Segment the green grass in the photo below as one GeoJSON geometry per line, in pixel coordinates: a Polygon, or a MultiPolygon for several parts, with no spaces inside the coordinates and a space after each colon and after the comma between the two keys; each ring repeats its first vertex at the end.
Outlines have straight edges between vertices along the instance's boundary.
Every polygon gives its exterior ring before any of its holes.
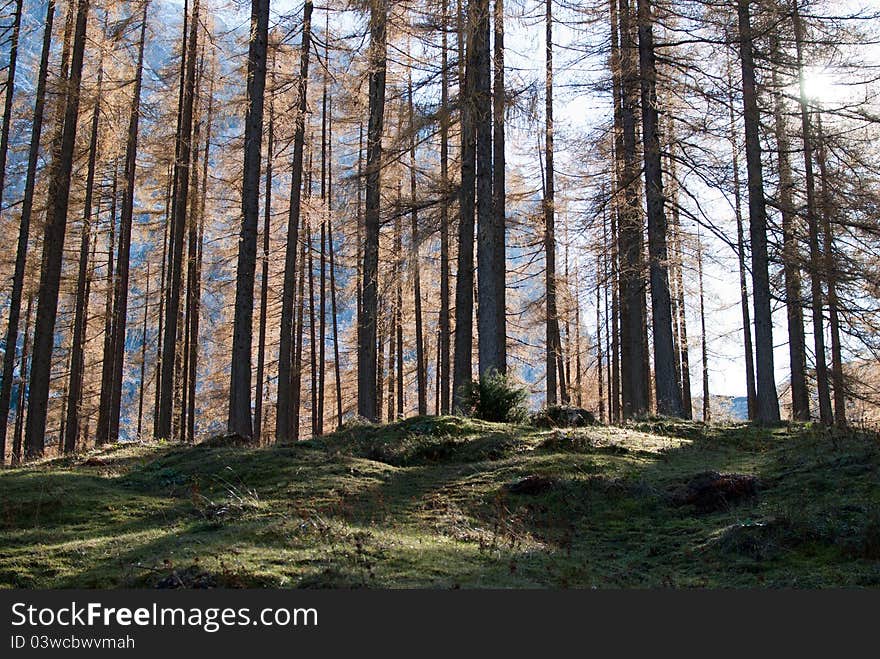
{"type": "Polygon", "coordinates": [[[231,446],[119,445],[85,455],[0,471],[0,587],[52,588],[151,587],[175,572],[207,572],[210,583],[228,587],[635,588],[650,587],[867,587],[880,585],[880,445],[875,437],[857,433],[832,435],[806,425],[765,429],[746,426],[716,426],[656,420],[625,427],[546,430],[446,417],[412,419],[389,426],[361,426],[292,446],[245,449],[231,446]],[[757,498],[710,514],[675,505],[670,494],[692,476],[708,470],[756,475],[761,480],[757,498]],[[529,475],[547,476],[552,486],[538,495],[513,494],[504,487],[529,475]]]}

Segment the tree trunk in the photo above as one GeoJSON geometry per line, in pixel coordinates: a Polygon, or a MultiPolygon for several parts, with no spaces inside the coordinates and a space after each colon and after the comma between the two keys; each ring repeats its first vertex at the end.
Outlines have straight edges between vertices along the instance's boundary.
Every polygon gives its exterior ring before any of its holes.
{"type": "Polygon", "coordinates": [[[553,95],[553,31],[552,0],[545,0],[545,57],[545,164],[546,170],[543,208],[544,216],[544,247],[546,263],[545,270],[545,302],[546,306],[545,321],[546,361],[546,401],[548,406],[555,405],[557,401],[557,385],[561,390],[564,403],[566,395],[564,377],[564,371],[559,364],[562,357],[557,308],[555,219],[555,186],[553,95]]]}
{"type": "MultiPolygon", "coordinates": [[[[212,80],[208,94],[208,106],[206,122],[206,130],[203,149],[202,174],[200,201],[198,213],[198,234],[196,238],[197,246],[191,312],[189,316],[190,352],[188,362],[189,366],[188,383],[189,387],[186,437],[188,442],[195,443],[195,397],[197,386],[199,343],[201,284],[204,236],[205,213],[207,197],[207,188],[211,141],[212,136],[214,91],[212,75],[212,80]]],[[[212,62],[212,73],[214,67],[212,62]]]]}
{"type": "Polygon", "coordinates": [[[636,47],[633,39],[629,0],[619,0],[620,74],[621,156],[622,162],[620,188],[624,189],[625,202],[620,211],[618,231],[620,328],[620,381],[623,418],[630,419],[644,415],[648,410],[648,392],[645,379],[646,346],[643,337],[645,317],[643,262],[643,235],[638,187],[639,166],[636,157],[636,117],[638,74],[635,58],[636,47]]]}
{"type": "Polygon", "coordinates": [[[124,191],[120,227],[117,262],[117,273],[114,296],[113,339],[111,357],[113,361],[108,434],[103,440],[113,442],[118,441],[120,417],[128,301],[128,290],[130,266],[130,255],[135,192],[140,110],[148,4],[145,1],[143,9],[134,87],[130,112],[124,166],[126,186],[124,191]]]}
{"type": "MultiPolygon", "coordinates": [[[[182,365],[180,387],[180,436],[184,441],[191,442],[195,440],[190,433],[190,428],[194,428],[194,418],[190,418],[190,409],[193,403],[190,393],[194,388],[193,377],[196,373],[192,368],[193,362],[197,359],[198,347],[192,335],[193,317],[197,314],[198,300],[198,278],[197,263],[200,246],[199,237],[201,229],[200,206],[201,202],[199,172],[202,127],[201,102],[199,101],[194,115],[199,118],[195,123],[192,140],[194,145],[192,154],[190,206],[188,222],[187,255],[187,280],[184,310],[182,365]]],[[[198,100],[204,74],[204,47],[199,62],[196,86],[196,94],[198,100]]]]}
{"type": "Polygon", "coordinates": [[[33,299],[33,294],[29,294],[25,319],[22,354],[19,366],[19,384],[17,394],[16,416],[14,428],[11,459],[10,460],[13,466],[20,464],[22,457],[22,437],[25,417],[26,389],[30,340],[30,326],[32,317],[33,299]]]}
{"type": "Polygon", "coordinates": [[[300,246],[299,262],[296,329],[291,398],[292,398],[288,432],[285,436],[294,442],[300,439],[300,424],[303,344],[304,314],[304,291],[306,255],[306,238],[309,234],[307,218],[303,215],[301,230],[302,238],[299,242],[300,246]]]}
{"type": "Polygon", "coordinates": [[[273,56],[272,77],[272,88],[270,92],[270,100],[268,126],[268,138],[265,179],[265,191],[264,222],[262,240],[261,276],[256,387],[254,418],[254,442],[260,444],[262,437],[265,372],[265,362],[268,306],[269,268],[273,183],[273,172],[275,141],[274,88],[275,77],[273,56]]]}
{"type": "Polygon", "coordinates": [[[410,143],[410,200],[411,234],[410,266],[413,278],[413,291],[415,324],[417,389],[418,415],[423,416],[427,415],[427,380],[425,356],[425,342],[423,334],[423,324],[421,290],[419,254],[420,241],[419,236],[417,203],[416,199],[417,185],[416,154],[416,132],[414,114],[412,79],[410,74],[408,82],[408,100],[410,143]]]}
{"type": "Polygon", "coordinates": [[[654,371],[657,411],[663,416],[683,417],[680,383],[676,374],[672,327],[671,299],[669,287],[667,235],[668,229],[664,206],[664,197],[660,145],[658,103],[656,87],[656,59],[654,51],[653,16],[650,0],[638,0],[638,21],[644,160],[648,223],[654,358],[654,371]]]}
{"type": "Polygon", "coordinates": [[[7,65],[7,73],[5,85],[5,94],[3,118],[0,130],[0,209],[2,209],[3,193],[5,186],[8,149],[13,110],[20,30],[22,15],[23,0],[16,0],[11,29],[9,57],[7,65]]]}
{"type": "Polygon", "coordinates": [[[142,437],[143,425],[143,408],[144,406],[146,359],[147,330],[149,314],[150,284],[150,262],[147,260],[146,283],[146,291],[144,296],[143,309],[142,341],[141,350],[141,360],[139,384],[138,418],[136,435],[139,441],[142,437]]]}
{"type": "MultiPolygon", "coordinates": [[[[743,331],[746,378],[747,404],[749,420],[754,420],[756,413],[756,393],[754,356],[748,294],[746,260],[739,163],[739,147],[734,108],[732,72],[728,62],[728,83],[730,90],[729,102],[730,126],[729,138],[731,146],[733,177],[734,206],[737,230],[737,249],[739,268],[739,276],[743,331]]],[[[783,165],[780,159],[779,171],[782,176],[783,165]]]]}
{"type": "Polygon", "coordinates": [[[245,139],[242,198],[242,227],[240,236],[236,283],[235,316],[231,365],[228,431],[252,439],[254,432],[251,411],[251,402],[254,284],[256,264],[258,223],[260,208],[260,180],[265,87],[266,82],[269,0],[252,0],[251,29],[248,63],[247,94],[248,102],[245,123],[245,139]]]}
{"type": "Polygon", "coordinates": [[[702,364],[703,410],[703,422],[707,423],[711,421],[711,402],[709,390],[709,378],[707,344],[706,329],[705,300],[703,281],[703,268],[702,245],[700,236],[698,231],[697,242],[697,250],[698,272],[700,304],[701,336],[702,364]]]}
{"type": "Polygon", "coordinates": [[[460,197],[455,309],[455,348],[453,370],[453,397],[452,412],[458,412],[463,408],[462,389],[473,377],[472,355],[473,343],[474,259],[474,242],[476,163],[476,122],[474,102],[476,90],[474,35],[478,20],[476,3],[470,3],[468,10],[466,31],[463,25],[465,19],[461,10],[458,17],[460,50],[464,50],[464,31],[469,35],[463,74],[460,66],[460,76],[461,169],[460,197]]]}
{"type": "Polygon", "coordinates": [[[341,374],[339,351],[339,341],[337,307],[337,298],[335,264],[335,250],[332,217],[333,219],[332,157],[333,127],[332,101],[330,101],[328,117],[328,185],[327,204],[328,218],[327,223],[329,258],[330,279],[332,324],[334,351],[334,368],[337,414],[337,430],[343,426],[343,412],[341,374]]]}
{"type": "Polygon", "coordinates": [[[490,56],[490,0],[478,0],[476,4],[478,13],[473,42],[475,87],[474,105],[476,129],[477,172],[478,274],[478,364],[480,376],[496,373],[506,374],[506,330],[505,277],[506,273],[504,179],[504,24],[503,0],[494,0],[494,100],[493,96],[492,63],[490,56]],[[493,154],[496,159],[493,172],[493,154]]]}
{"type": "Polygon", "coordinates": [[[168,245],[169,239],[173,181],[172,169],[169,167],[166,191],[166,199],[164,221],[162,255],[159,294],[159,304],[157,342],[157,354],[155,368],[155,373],[153,422],[154,436],[159,422],[162,365],[163,359],[163,340],[164,306],[168,260],[168,245]]]}
{"type": "MultiPolygon", "coordinates": [[[[596,270],[597,274],[596,295],[596,329],[597,365],[598,399],[599,403],[599,418],[602,423],[606,422],[604,399],[603,367],[601,307],[601,283],[600,274],[602,271],[602,260],[601,256],[597,255],[597,259],[596,270]]],[[[580,387],[578,387],[578,407],[582,406],[580,399],[580,387]]],[[[578,359],[580,349],[578,345],[578,359]]]]}
{"type": "Polygon", "coordinates": [[[755,312],[756,374],[756,420],[760,423],[774,423],[779,421],[779,411],[774,372],[771,299],[768,263],[766,201],[764,195],[764,189],[759,130],[760,126],[760,115],[758,107],[749,0],[737,0],[745,125],[752,260],[753,293],[755,312]]]}
{"type": "MultiPolygon", "coordinates": [[[[806,343],[803,318],[803,299],[801,286],[798,228],[798,220],[793,198],[794,185],[790,160],[791,146],[784,116],[784,104],[777,68],[773,68],[774,125],[776,136],[779,177],[778,193],[783,235],[783,263],[789,344],[789,359],[791,375],[792,419],[807,422],[810,418],[810,399],[806,378],[806,343]]],[[[779,52],[778,39],[774,36],[772,40],[773,56],[777,56],[779,52]]]]}
{"type": "Polygon", "coordinates": [[[114,260],[116,245],[116,234],[118,187],[118,157],[114,162],[114,168],[111,186],[111,200],[109,212],[108,245],[106,269],[106,291],[104,315],[104,336],[102,356],[102,373],[97,426],[96,433],[96,445],[102,444],[109,433],[109,419],[112,389],[114,332],[113,325],[114,316],[113,311],[115,285],[114,260]]]}
{"type": "MultiPolygon", "coordinates": [[[[298,95],[298,112],[296,116],[287,236],[280,326],[278,392],[276,419],[276,442],[283,442],[298,438],[298,408],[295,417],[291,410],[294,398],[299,402],[299,394],[294,385],[292,374],[292,344],[294,333],[294,304],[296,296],[297,253],[301,220],[301,205],[303,174],[303,156],[305,137],[309,59],[311,44],[311,20],[313,5],[310,0],[306,0],[303,12],[303,33],[300,58],[300,73],[298,95]]],[[[302,334],[297,327],[296,335],[302,334]]]]}
{"type": "Polygon", "coordinates": [[[831,425],[833,421],[825,348],[822,279],[822,257],[820,244],[819,225],[816,215],[817,203],[815,189],[815,177],[813,163],[812,131],[804,70],[804,58],[803,49],[804,33],[798,7],[798,0],[793,1],[793,17],[796,45],[799,86],[800,95],[799,100],[801,119],[806,186],[806,211],[809,237],[811,292],[811,303],[815,356],[815,367],[820,417],[822,425],[831,425]]]}
{"type": "Polygon", "coordinates": [[[313,236],[311,226],[309,225],[305,237],[307,244],[308,262],[307,266],[308,272],[309,319],[310,341],[310,364],[311,386],[310,395],[311,417],[311,433],[314,438],[320,431],[318,424],[319,415],[318,410],[319,397],[318,386],[318,378],[317,347],[314,272],[314,262],[313,255],[314,251],[313,236]]]}
{"type": "Polygon", "coordinates": [[[827,296],[829,311],[829,327],[831,336],[833,397],[834,407],[834,423],[842,429],[847,426],[846,411],[846,393],[840,334],[839,304],[837,290],[837,268],[834,256],[834,234],[832,220],[833,207],[831,197],[831,191],[828,173],[825,140],[821,112],[817,113],[817,126],[818,138],[817,159],[820,171],[824,248],[824,269],[828,292],[827,296]]]}
{"type": "Polygon", "coordinates": [[[98,134],[101,112],[103,77],[103,57],[100,57],[91,126],[91,132],[89,146],[82,228],[79,257],[70,372],[67,389],[68,395],[65,424],[66,428],[64,452],[69,453],[76,451],[79,435],[79,415],[82,393],[86,323],[89,254],[91,240],[92,202],[98,146],[98,134]]]}
{"type": "Polygon", "coordinates": [[[80,90],[85,49],[89,0],[77,0],[76,24],[69,79],[67,83],[63,129],[60,141],[53,155],[47,194],[49,204],[46,211],[42,261],[33,350],[34,357],[30,377],[28,416],[25,435],[26,452],[28,459],[42,456],[44,448],[54,334],[70,193],[70,185],[74,154],[80,102],[80,90]]]}
{"type": "Polygon", "coordinates": [[[438,323],[439,327],[437,384],[439,392],[439,402],[437,414],[449,414],[450,410],[450,288],[449,284],[451,275],[449,269],[450,252],[449,237],[450,233],[449,218],[450,189],[449,182],[449,130],[450,124],[448,38],[447,32],[449,27],[448,10],[448,0],[442,0],[441,38],[442,42],[441,49],[440,165],[441,175],[440,234],[440,306],[438,323]]]}
{"type": "Polygon", "coordinates": [[[155,433],[156,438],[173,439],[172,424],[174,394],[176,390],[175,371],[177,366],[180,306],[182,287],[182,266],[188,201],[192,143],[193,111],[199,23],[199,0],[194,0],[189,37],[186,53],[183,101],[179,124],[179,149],[175,165],[175,192],[172,211],[170,237],[169,285],[166,294],[159,423],[155,433]]]}
{"type": "Polygon", "coordinates": [[[363,285],[362,316],[358,320],[358,415],[377,422],[376,377],[376,335],[378,295],[378,274],[380,211],[380,196],[386,77],[387,35],[386,28],[388,8],[388,0],[371,0],[370,24],[369,79],[369,120],[367,146],[366,181],[365,238],[363,258],[363,285]]]}
{"type": "MultiPolygon", "coordinates": [[[[10,305],[5,342],[6,350],[4,356],[2,376],[0,380],[0,464],[4,463],[6,451],[6,440],[19,326],[32,212],[44,114],[49,58],[51,52],[52,32],[56,5],[55,0],[49,0],[47,8],[40,63],[36,89],[23,202],[20,219],[15,263],[10,296],[10,305]]],[[[16,427],[21,413],[19,406],[16,418],[16,427]]]]}
{"type": "MultiPolygon", "coordinates": [[[[405,417],[404,373],[403,332],[403,258],[399,255],[396,265],[396,294],[395,315],[397,355],[397,384],[396,388],[397,398],[397,418],[401,419],[405,417]]],[[[397,212],[395,223],[395,254],[403,255],[402,242],[402,212],[397,212]]],[[[400,192],[397,198],[400,199],[400,192]]],[[[399,209],[402,209],[399,202],[399,209]]]]}
{"type": "MultiPolygon", "coordinates": [[[[675,272],[678,320],[677,321],[678,330],[679,352],[683,413],[685,418],[691,419],[693,415],[693,408],[690,373],[690,354],[687,330],[686,303],[683,272],[684,268],[684,253],[680,215],[677,201],[673,208],[672,219],[672,228],[673,250],[675,254],[676,263],[675,272]]],[[[673,181],[676,178],[674,160],[673,158],[672,171],[673,181]]]]}

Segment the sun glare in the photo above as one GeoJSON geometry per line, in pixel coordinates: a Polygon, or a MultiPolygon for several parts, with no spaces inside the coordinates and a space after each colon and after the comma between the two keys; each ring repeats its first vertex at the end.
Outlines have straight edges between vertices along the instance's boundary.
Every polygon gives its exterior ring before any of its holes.
{"type": "Polygon", "coordinates": [[[804,72],[804,90],[808,98],[813,101],[825,104],[839,102],[846,96],[846,87],[838,82],[832,73],[824,69],[807,67],[804,72]]]}

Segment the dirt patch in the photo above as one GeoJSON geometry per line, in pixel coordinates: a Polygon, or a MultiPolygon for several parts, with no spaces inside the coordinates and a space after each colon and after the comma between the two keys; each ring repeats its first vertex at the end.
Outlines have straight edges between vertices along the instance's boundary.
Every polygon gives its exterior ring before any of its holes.
{"type": "Polygon", "coordinates": [[[731,506],[754,499],[757,495],[759,483],[755,476],[735,473],[725,474],[709,471],[695,475],[682,485],[675,488],[671,495],[671,502],[677,506],[693,506],[697,511],[706,513],[728,510],[731,506]]]}
{"type": "Polygon", "coordinates": [[[170,574],[160,580],[156,583],[155,588],[160,589],[209,589],[216,588],[218,585],[216,578],[208,572],[195,565],[193,565],[181,570],[172,570],[170,574]]]}
{"type": "Polygon", "coordinates": [[[504,486],[509,493],[515,494],[528,495],[537,495],[545,493],[551,489],[556,485],[556,481],[548,476],[538,475],[529,475],[529,476],[504,486]]]}

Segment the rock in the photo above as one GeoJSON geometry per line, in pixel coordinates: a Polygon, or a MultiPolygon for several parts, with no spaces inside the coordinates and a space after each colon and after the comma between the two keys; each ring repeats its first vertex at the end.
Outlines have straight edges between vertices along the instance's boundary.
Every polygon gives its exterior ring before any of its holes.
{"type": "Polygon", "coordinates": [[[679,506],[691,505],[701,512],[714,512],[727,509],[731,506],[756,497],[759,482],[755,476],[734,473],[724,474],[712,471],[708,471],[695,475],[685,484],[674,491],[671,498],[673,504],[679,506]]]}
{"type": "Polygon", "coordinates": [[[509,492],[514,494],[533,495],[541,494],[549,490],[554,486],[555,482],[552,478],[546,476],[536,475],[530,475],[520,480],[506,485],[505,489],[509,492]]]}

